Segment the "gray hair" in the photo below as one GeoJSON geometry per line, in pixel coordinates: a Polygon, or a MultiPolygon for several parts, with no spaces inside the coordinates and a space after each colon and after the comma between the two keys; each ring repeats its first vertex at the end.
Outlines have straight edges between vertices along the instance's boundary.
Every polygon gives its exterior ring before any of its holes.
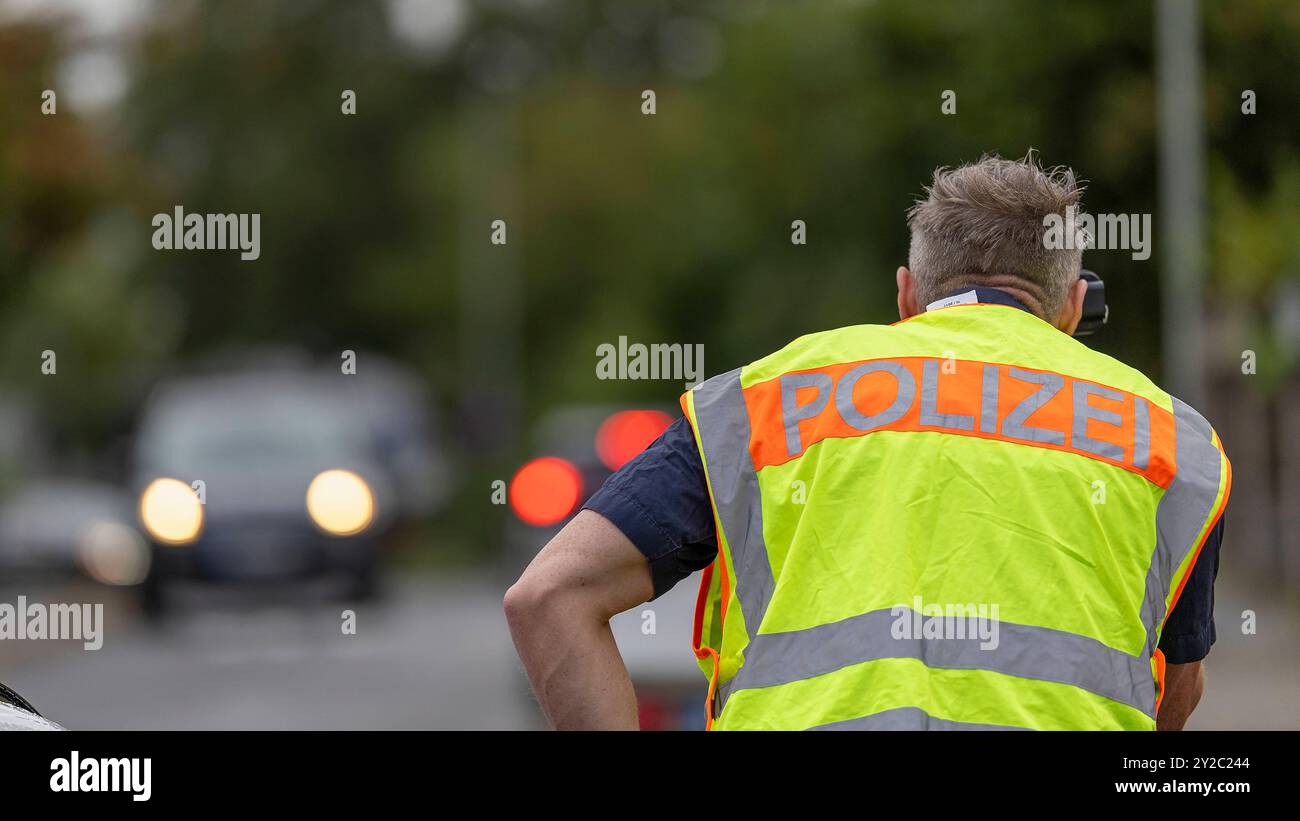
{"type": "Polygon", "coordinates": [[[1047,248],[1045,241],[1045,217],[1055,213],[1065,220],[1067,207],[1075,206],[1074,220],[1083,218],[1077,207],[1084,190],[1068,167],[1042,168],[1032,148],[1023,159],[1014,161],[986,155],[977,162],[951,169],[944,167],[935,170],[932,185],[925,187],[925,198],[917,201],[907,212],[911,236],[909,266],[915,277],[918,302],[923,306],[958,290],[977,286],[1018,288],[1037,304],[1028,306],[1047,320],[1057,316],[1080,269],[1082,248],[1047,248]]]}

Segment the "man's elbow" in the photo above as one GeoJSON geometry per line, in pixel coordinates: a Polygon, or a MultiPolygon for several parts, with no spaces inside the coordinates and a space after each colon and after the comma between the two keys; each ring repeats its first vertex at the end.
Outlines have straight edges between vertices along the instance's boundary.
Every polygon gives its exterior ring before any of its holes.
{"type": "Polygon", "coordinates": [[[531,572],[531,567],[507,590],[503,600],[504,613],[512,631],[517,633],[529,626],[535,626],[548,620],[548,614],[556,611],[556,603],[563,591],[542,574],[531,572]]]}
{"type": "Polygon", "coordinates": [[[540,610],[544,597],[526,574],[519,579],[506,591],[503,601],[503,609],[508,623],[513,631],[530,620],[536,612],[540,610]]]}

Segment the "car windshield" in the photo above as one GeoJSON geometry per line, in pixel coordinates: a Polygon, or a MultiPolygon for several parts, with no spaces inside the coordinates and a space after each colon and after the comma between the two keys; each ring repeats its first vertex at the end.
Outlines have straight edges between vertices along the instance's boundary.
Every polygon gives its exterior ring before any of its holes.
{"type": "Polygon", "coordinates": [[[278,465],[289,466],[318,462],[355,452],[362,431],[337,404],[320,395],[302,394],[296,395],[190,398],[164,405],[153,414],[150,427],[142,433],[142,456],[151,465],[166,465],[189,470],[237,469],[246,470],[278,465]]]}

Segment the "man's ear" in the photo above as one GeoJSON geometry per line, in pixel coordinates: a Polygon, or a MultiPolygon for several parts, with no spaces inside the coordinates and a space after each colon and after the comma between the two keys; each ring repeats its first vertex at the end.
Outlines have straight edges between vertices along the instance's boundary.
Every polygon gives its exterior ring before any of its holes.
{"type": "Polygon", "coordinates": [[[897,301],[900,320],[905,320],[922,312],[918,306],[915,287],[915,278],[911,271],[905,266],[900,266],[896,273],[896,279],[898,290],[898,297],[897,301]]]}
{"type": "Polygon", "coordinates": [[[1087,282],[1080,278],[1072,285],[1067,293],[1067,297],[1055,324],[1061,330],[1068,335],[1072,335],[1080,323],[1087,289],[1087,282]]]}

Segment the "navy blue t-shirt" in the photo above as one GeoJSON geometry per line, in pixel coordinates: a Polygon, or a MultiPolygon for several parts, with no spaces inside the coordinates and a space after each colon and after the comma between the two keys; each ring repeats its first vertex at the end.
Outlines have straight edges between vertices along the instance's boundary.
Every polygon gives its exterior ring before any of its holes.
{"type": "MultiPolygon", "coordinates": [[[[670,426],[653,444],[611,476],[583,506],[610,520],[648,558],[656,598],[671,589],[676,583],[713,562],[717,552],[715,524],[702,463],[689,422],[683,417],[670,426]]],[[[1168,663],[1179,664],[1203,660],[1216,638],[1213,616],[1214,588],[1224,527],[1222,516],[1211,532],[1177,602],[1164,627],[1159,646],[1168,663]]]]}

